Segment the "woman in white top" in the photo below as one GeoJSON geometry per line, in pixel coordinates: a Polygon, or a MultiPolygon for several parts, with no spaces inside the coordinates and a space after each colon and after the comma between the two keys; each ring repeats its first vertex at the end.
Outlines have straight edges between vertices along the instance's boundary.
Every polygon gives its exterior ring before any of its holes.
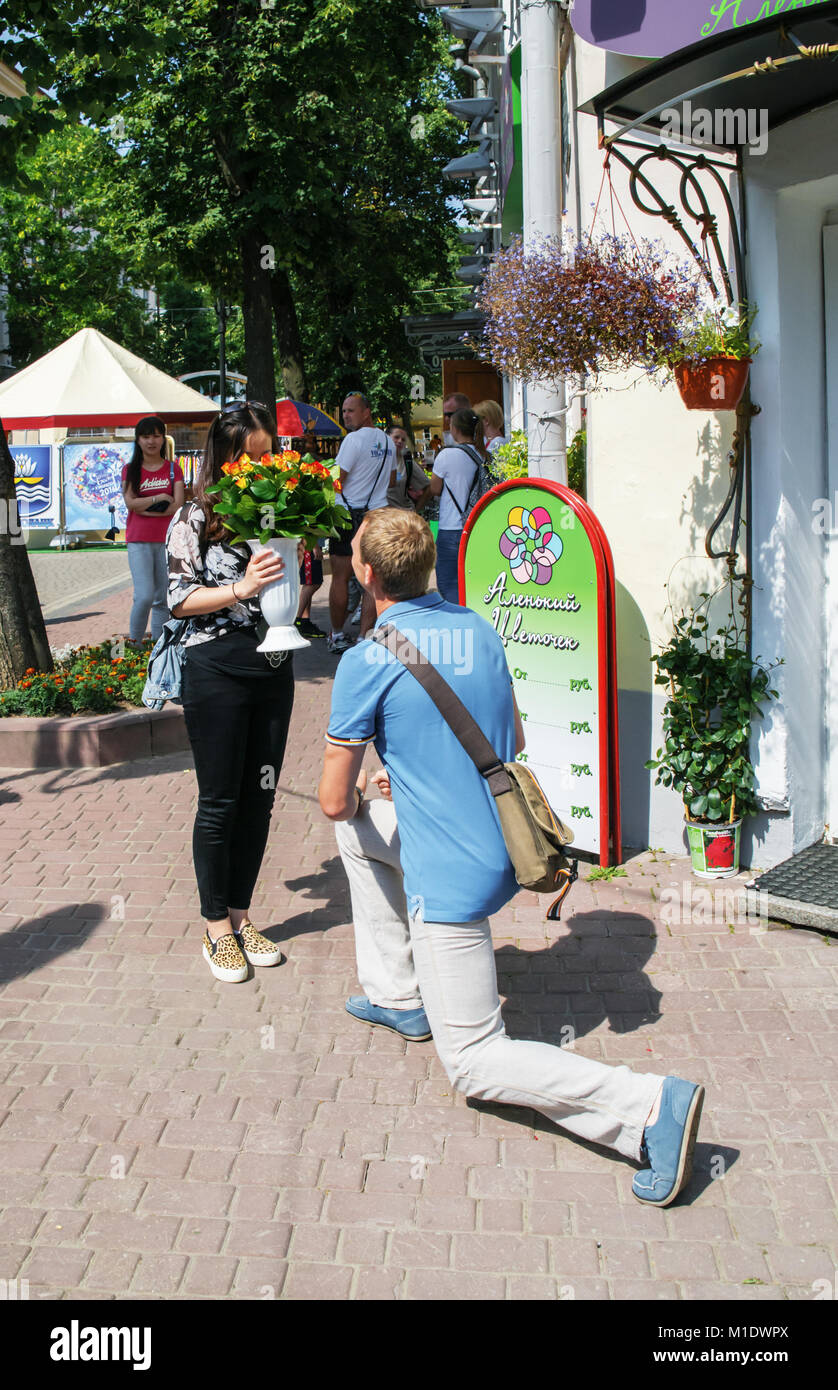
{"type": "Polygon", "coordinates": [[[470,409],[459,409],[452,415],[450,428],[454,443],[441,449],[436,457],[431,478],[431,495],[439,497],[439,527],[437,539],[436,579],[438,591],[445,600],[455,604],[459,604],[458,573],[458,552],[463,529],[470,511],[489,484],[485,472],[482,458],[474,442],[480,423],[478,416],[470,409]]]}

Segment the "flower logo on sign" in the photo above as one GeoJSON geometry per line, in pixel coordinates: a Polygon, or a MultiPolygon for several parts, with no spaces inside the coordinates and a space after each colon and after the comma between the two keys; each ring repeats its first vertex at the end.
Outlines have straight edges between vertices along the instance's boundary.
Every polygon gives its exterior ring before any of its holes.
{"type": "Polygon", "coordinates": [[[563,542],[553,529],[552,519],[546,508],[539,506],[531,510],[517,506],[511,509],[508,516],[508,526],[501,536],[499,543],[500,552],[508,561],[512,577],[520,584],[531,582],[540,585],[548,584],[552,576],[553,568],[563,551],[563,542]]]}

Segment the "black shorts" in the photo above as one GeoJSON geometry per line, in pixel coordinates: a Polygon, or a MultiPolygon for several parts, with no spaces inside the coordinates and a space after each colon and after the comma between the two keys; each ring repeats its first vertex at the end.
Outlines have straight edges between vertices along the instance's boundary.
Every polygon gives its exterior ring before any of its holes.
{"type": "Polygon", "coordinates": [[[322,560],[316,558],[312,551],[306,550],[304,554],[303,561],[300,566],[299,579],[301,585],[313,586],[317,587],[323,583],[323,571],[322,560]]]}
{"type": "Polygon", "coordinates": [[[352,519],[352,527],[342,532],[339,539],[329,539],[329,552],[330,556],[350,557],[352,552],[352,542],[359,529],[366,514],[366,509],[349,508],[352,519]]]}

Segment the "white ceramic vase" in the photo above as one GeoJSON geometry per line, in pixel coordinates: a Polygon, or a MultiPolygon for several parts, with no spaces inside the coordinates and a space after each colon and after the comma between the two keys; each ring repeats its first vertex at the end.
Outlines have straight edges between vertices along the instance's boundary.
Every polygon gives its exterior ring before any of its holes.
{"type": "Polygon", "coordinates": [[[247,543],[254,554],[267,549],[272,551],[282,559],[285,567],[283,576],[262,589],[259,597],[263,615],[270,626],[264,640],[257,650],[267,653],[303,648],[311,645],[294,626],[299,604],[299,565],[297,555],[298,539],[291,537],[277,537],[264,542],[249,539],[247,543]]]}

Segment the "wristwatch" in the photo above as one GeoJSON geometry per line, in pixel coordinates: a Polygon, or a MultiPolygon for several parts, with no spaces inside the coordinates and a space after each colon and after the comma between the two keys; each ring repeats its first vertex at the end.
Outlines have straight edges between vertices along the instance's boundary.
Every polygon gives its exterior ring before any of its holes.
{"type": "Polygon", "coordinates": [[[362,789],[356,785],[355,790],[358,800],[355,815],[357,816],[360,812],[365,800],[365,795],[362,789]]]}

